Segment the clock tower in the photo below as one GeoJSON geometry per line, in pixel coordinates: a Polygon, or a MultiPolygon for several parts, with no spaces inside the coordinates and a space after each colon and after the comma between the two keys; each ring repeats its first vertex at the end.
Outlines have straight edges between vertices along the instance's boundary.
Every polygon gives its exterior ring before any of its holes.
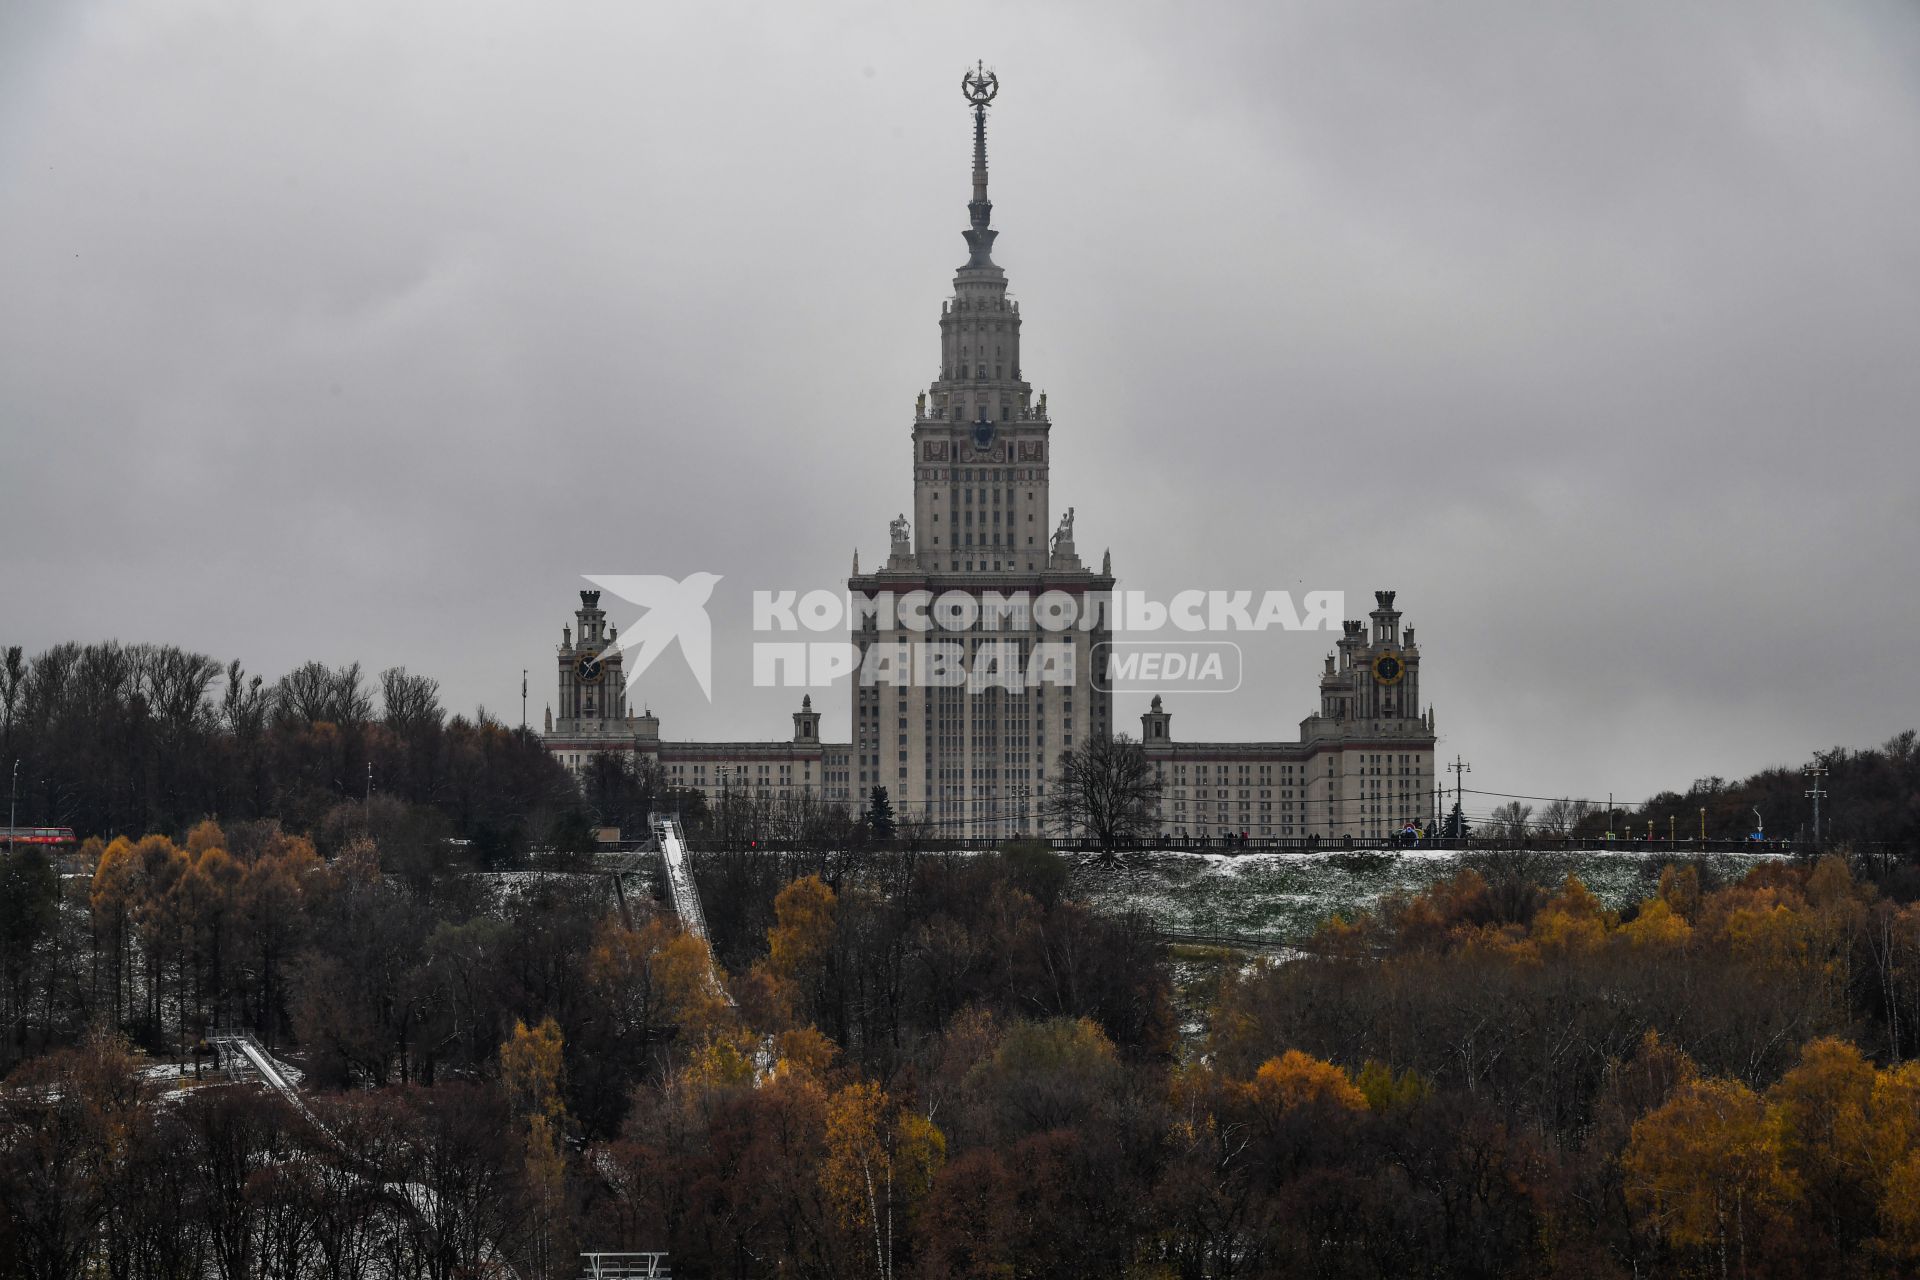
{"type": "Polygon", "coordinates": [[[963,91],[974,108],[972,186],[966,242],[970,254],[955,276],[952,296],[941,305],[939,375],[917,402],[912,439],[915,483],[913,554],[917,567],[929,572],[980,574],[1041,571],[1047,567],[1051,531],[1048,490],[1050,458],[1046,395],[1035,401],[1022,367],[1020,304],[1009,297],[1006,275],[990,256],[998,232],[991,227],[986,148],[986,107],[998,93],[997,76],[978,68],[963,81],[963,91]],[[987,501],[977,507],[961,477],[992,482],[987,501]]]}
{"type": "Polygon", "coordinates": [[[885,785],[896,814],[927,824],[937,838],[992,839],[1040,831],[1047,780],[1062,753],[1110,732],[1111,694],[1094,677],[1096,647],[1110,639],[1110,570],[1089,571],[1075,551],[1072,508],[1055,525],[1050,508],[1051,426],[1045,393],[1034,396],[1022,362],[1020,306],[1009,296],[1006,272],[994,261],[986,145],[987,108],[999,91],[997,75],[980,65],[963,75],[962,91],[973,112],[973,140],[967,255],[940,310],[938,376],[916,401],[910,439],[914,491],[912,519],[896,518],[884,568],[848,580],[857,607],[852,638],[863,659],[875,644],[964,654],[965,680],[874,681],[857,674],[853,688],[854,795],[885,785]],[[901,600],[917,593],[939,601],[948,618],[935,631],[917,630],[879,609],[858,612],[860,598],[901,600]],[[1011,598],[1030,602],[1070,600],[1074,626],[1042,626],[1039,611],[994,614],[997,604],[1011,598]],[[1031,674],[1045,661],[1045,678],[1031,674]]]}
{"type": "MultiPolygon", "coordinates": [[[[599,604],[599,590],[581,590],[575,628],[563,628],[563,640],[557,651],[559,718],[570,728],[585,729],[603,722],[624,721],[628,715],[622,651],[613,643],[617,635],[599,604]]],[[[632,728],[622,725],[620,732],[630,734],[632,728]]]]}

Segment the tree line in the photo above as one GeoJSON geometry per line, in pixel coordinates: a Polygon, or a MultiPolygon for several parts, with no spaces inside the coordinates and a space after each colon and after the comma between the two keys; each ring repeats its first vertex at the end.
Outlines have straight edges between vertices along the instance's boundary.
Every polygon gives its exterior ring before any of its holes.
{"type": "Polygon", "coordinates": [[[180,832],[214,813],[229,821],[276,819],[290,831],[311,832],[340,801],[382,796],[431,810],[445,835],[468,841],[484,861],[503,862],[523,854],[580,804],[574,783],[531,733],[508,727],[482,709],[473,716],[447,715],[435,679],[395,667],[370,676],[357,662],[335,667],[312,661],[270,682],[242,667],[170,645],[58,644],[28,659],[17,645],[0,652],[0,767],[18,770],[20,824],[72,827],[83,836],[180,832]]]}
{"type": "Polygon", "coordinates": [[[1330,920],[1301,955],[1280,963],[1194,948],[1172,956],[1138,916],[1101,917],[1075,897],[1073,864],[1037,845],[967,857],[900,851],[851,869],[794,862],[723,964],[641,893],[620,910],[600,876],[437,877],[428,886],[383,872],[377,838],[358,833],[330,857],[296,837],[199,825],[183,840],[113,841],[67,900],[71,978],[96,1003],[0,1087],[0,1276],[460,1276],[505,1259],[523,1276],[573,1275],[580,1249],[665,1249],[684,1276],[1533,1277],[1909,1275],[1920,1254],[1920,909],[1842,858],[1761,864],[1734,881],[1675,864],[1625,910],[1609,911],[1574,877],[1543,885],[1532,862],[1495,857],[1355,918],[1330,920]],[[307,1072],[311,1121],[255,1087],[201,1080],[186,1057],[158,1079],[115,1029],[159,1022],[166,1043],[226,999],[243,1023],[278,1005],[272,985],[287,993],[268,1038],[307,1072]]]}
{"type": "Polygon", "coordinates": [[[1742,839],[1762,829],[1768,838],[1813,843],[1814,798],[1808,794],[1817,784],[1821,792],[1819,842],[1874,847],[1895,855],[1920,849],[1920,734],[1907,729],[1877,747],[1854,749],[1838,747],[1815,752],[1808,767],[1770,767],[1736,782],[1715,775],[1696,779],[1683,790],[1666,790],[1644,801],[1623,803],[1611,809],[1600,800],[1566,798],[1530,803],[1513,799],[1495,807],[1478,829],[1513,843],[1530,839],[1596,839],[1611,833],[1617,838],[1694,839],[1704,831],[1709,839],[1742,839]]]}

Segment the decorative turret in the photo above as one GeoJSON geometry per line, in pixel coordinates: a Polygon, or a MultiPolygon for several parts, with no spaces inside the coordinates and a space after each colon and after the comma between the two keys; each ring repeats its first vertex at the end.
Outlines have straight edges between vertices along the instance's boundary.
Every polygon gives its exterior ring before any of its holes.
{"type": "Polygon", "coordinates": [[[1170,740],[1170,713],[1163,709],[1162,698],[1156,694],[1152,699],[1149,710],[1142,715],[1142,742],[1148,744],[1164,744],[1170,740]]]}
{"type": "Polygon", "coordinates": [[[810,695],[804,695],[801,709],[793,714],[794,726],[794,742],[799,743],[819,743],[819,713],[812,709],[810,695]]]}
{"type": "MultiPolygon", "coordinates": [[[[1395,591],[1376,591],[1371,620],[1345,619],[1336,654],[1328,656],[1321,680],[1321,707],[1318,719],[1333,722],[1362,722],[1374,732],[1391,725],[1395,733],[1417,728],[1431,734],[1430,722],[1419,708],[1419,651],[1413,642],[1413,627],[1401,628],[1401,613],[1394,607],[1395,591]]],[[[1309,717],[1302,731],[1313,725],[1316,717],[1309,717]]]]}
{"type": "Polygon", "coordinates": [[[1393,645],[1399,642],[1398,636],[1401,613],[1393,607],[1396,591],[1375,591],[1376,607],[1370,614],[1373,626],[1373,644],[1378,645],[1393,645]]]}
{"type": "Polygon", "coordinates": [[[623,676],[623,655],[615,643],[618,629],[610,625],[599,603],[601,591],[582,590],[574,628],[563,627],[563,638],[557,654],[561,730],[569,730],[579,723],[624,720],[629,716],[623,676]]]}

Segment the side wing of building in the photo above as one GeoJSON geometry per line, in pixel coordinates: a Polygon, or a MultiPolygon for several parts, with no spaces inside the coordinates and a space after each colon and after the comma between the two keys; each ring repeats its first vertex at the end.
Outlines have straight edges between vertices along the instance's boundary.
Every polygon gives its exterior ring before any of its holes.
{"type": "Polygon", "coordinates": [[[1403,629],[1392,591],[1377,592],[1371,621],[1349,620],[1322,673],[1319,710],[1302,721],[1298,742],[1179,742],[1171,734],[1171,714],[1158,696],[1142,719],[1142,742],[1162,784],[1158,815],[1161,838],[1174,844],[1251,842],[1314,845],[1353,840],[1388,841],[1411,827],[1420,832],[1439,820],[1434,721],[1419,703],[1419,651],[1412,628],[1403,629]]]}

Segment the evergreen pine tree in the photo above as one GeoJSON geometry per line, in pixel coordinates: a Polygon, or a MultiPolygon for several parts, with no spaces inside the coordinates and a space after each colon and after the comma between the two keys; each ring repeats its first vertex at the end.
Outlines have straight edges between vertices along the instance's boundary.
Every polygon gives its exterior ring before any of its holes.
{"type": "Polygon", "coordinates": [[[875,837],[881,841],[891,840],[895,833],[895,822],[887,787],[876,785],[871,789],[867,822],[875,837]]]}

